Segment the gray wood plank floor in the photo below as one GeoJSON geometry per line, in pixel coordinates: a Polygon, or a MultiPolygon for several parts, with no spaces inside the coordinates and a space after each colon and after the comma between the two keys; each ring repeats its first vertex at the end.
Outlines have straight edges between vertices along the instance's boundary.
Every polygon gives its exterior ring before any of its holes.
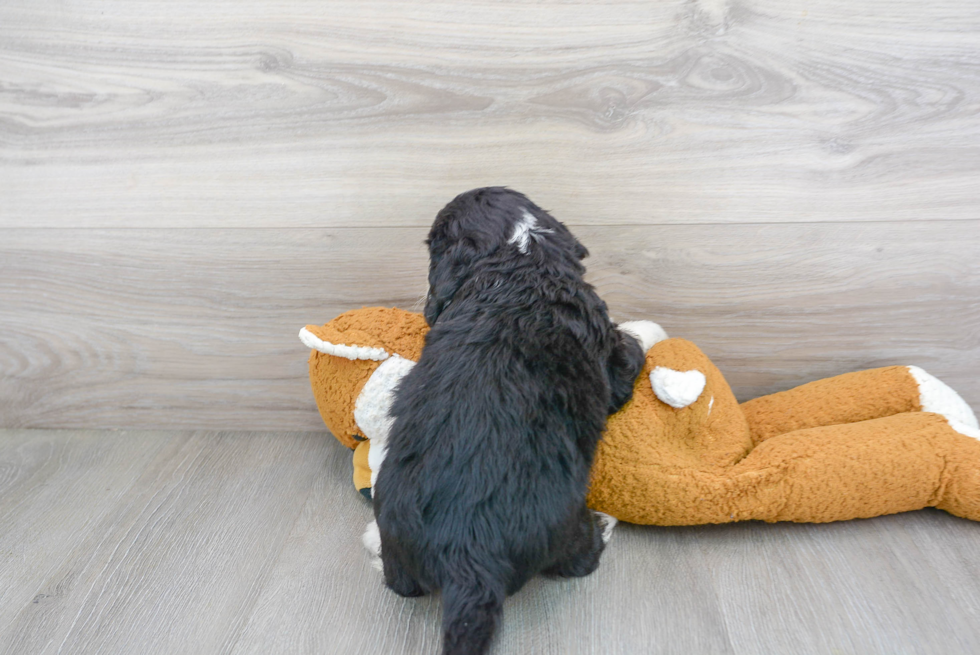
{"type": "MultiPolygon", "coordinates": [[[[439,637],[439,598],[403,599],[385,590],[378,575],[368,564],[358,539],[371,509],[350,487],[350,453],[324,432],[163,432],[0,430],[0,653],[162,654],[167,653],[360,654],[437,652],[439,637]]],[[[619,527],[596,574],[573,582],[535,579],[509,601],[494,653],[570,654],[725,653],[752,655],[798,653],[966,654],[980,652],[980,526],[934,510],[822,526],[754,523],[688,528],[619,527]]]]}

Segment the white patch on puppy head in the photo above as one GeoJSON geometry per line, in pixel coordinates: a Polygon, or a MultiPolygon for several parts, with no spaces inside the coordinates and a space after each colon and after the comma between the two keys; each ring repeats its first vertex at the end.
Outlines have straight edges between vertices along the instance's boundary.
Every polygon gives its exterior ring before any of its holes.
{"type": "Polygon", "coordinates": [[[529,245],[531,239],[539,240],[543,234],[554,232],[550,229],[540,228],[537,225],[537,219],[528,211],[524,209],[522,218],[515,226],[512,235],[508,241],[508,243],[517,245],[519,251],[523,254],[527,254],[529,245]]]}
{"type": "Polygon", "coordinates": [[[383,571],[383,565],[381,557],[381,542],[379,529],[375,520],[366,525],[366,529],[362,536],[362,542],[369,554],[369,560],[372,567],[379,571],[383,571]]]}
{"type": "Polygon", "coordinates": [[[644,353],[657,343],[667,339],[668,335],[662,327],[651,321],[642,320],[638,321],[630,321],[619,324],[618,329],[634,337],[639,342],[644,353]]]}
{"type": "Polygon", "coordinates": [[[969,405],[951,388],[919,367],[913,366],[907,366],[909,372],[918,384],[922,411],[941,414],[953,425],[953,421],[976,430],[980,428],[977,419],[969,405]]]}
{"type": "Polygon", "coordinates": [[[699,398],[706,384],[706,377],[700,371],[694,370],[682,372],[659,366],[650,373],[651,384],[656,395],[663,402],[677,409],[687,407],[699,398]]]}
{"type": "Polygon", "coordinates": [[[416,363],[396,354],[387,359],[372,373],[355,401],[354,417],[363,434],[371,441],[368,453],[368,464],[371,470],[371,486],[375,484],[379,470],[386,454],[386,442],[393,420],[390,416],[390,411],[394,398],[394,391],[400,381],[416,363]]]}
{"type": "Polygon", "coordinates": [[[299,338],[308,348],[327,354],[353,360],[361,360],[384,361],[390,356],[383,348],[352,345],[336,344],[322,340],[304,327],[299,331],[299,338]]]}

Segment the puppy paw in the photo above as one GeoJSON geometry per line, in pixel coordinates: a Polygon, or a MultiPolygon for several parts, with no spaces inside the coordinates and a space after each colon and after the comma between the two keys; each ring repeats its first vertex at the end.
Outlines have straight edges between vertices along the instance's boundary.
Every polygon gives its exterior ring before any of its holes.
{"type": "Polygon", "coordinates": [[[655,344],[668,338],[667,334],[663,328],[654,322],[642,320],[625,322],[618,325],[618,329],[634,337],[639,342],[644,353],[650,349],[655,344]]]}
{"type": "Polygon", "coordinates": [[[371,521],[367,526],[365,531],[362,536],[362,542],[369,554],[369,560],[372,567],[379,571],[383,571],[383,566],[381,556],[381,540],[379,530],[376,521],[371,521]]]}
{"type": "Polygon", "coordinates": [[[608,544],[612,536],[613,530],[618,523],[618,519],[602,512],[595,511],[594,513],[602,529],[602,537],[603,543],[608,544]]]}

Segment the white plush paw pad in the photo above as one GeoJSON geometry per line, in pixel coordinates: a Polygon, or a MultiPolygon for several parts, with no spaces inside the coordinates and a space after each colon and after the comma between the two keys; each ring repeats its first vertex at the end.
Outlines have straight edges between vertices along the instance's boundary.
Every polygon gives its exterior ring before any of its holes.
{"type": "Polygon", "coordinates": [[[682,372],[667,368],[658,366],[650,373],[650,379],[654,392],[661,401],[677,409],[687,407],[698,399],[704,389],[706,382],[704,374],[696,370],[682,372]]]}
{"type": "Polygon", "coordinates": [[[602,539],[607,545],[611,538],[614,529],[618,522],[618,519],[602,512],[595,511],[594,513],[602,528],[602,539]]]}
{"type": "Polygon", "coordinates": [[[963,432],[953,422],[971,429],[975,432],[980,428],[977,419],[969,405],[951,388],[919,367],[909,365],[908,370],[919,386],[920,400],[922,411],[942,414],[956,430],[963,432]]]}
{"type": "Polygon", "coordinates": [[[376,521],[371,521],[367,526],[365,531],[362,536],[362,542],[369,554],[370,565],[378,571],[383,571],[383,566],[381,558],[381,542],[379,530],[376,521]]]}
{"type": "Polygon", "coordinates": [[[618,329],[633,336],[639,341],[644,353],[648,350],[655,344],[668,338],[667,334],[663,328],[654,322],[642,320],[640,321],[631,321],[619,324],[618,329]]]}
{"type": "Polygon", "coordinates": [[[952,428],[963,435],[980,440],[980,429],[968,425],[960,422],[954,419],[947,418],[947,421],[952,428]]]}

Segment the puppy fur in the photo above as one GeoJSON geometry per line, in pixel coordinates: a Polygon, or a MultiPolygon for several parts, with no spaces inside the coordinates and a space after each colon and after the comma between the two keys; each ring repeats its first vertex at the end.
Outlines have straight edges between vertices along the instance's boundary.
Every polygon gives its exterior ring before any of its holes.
{"type": "Polygon", "coordinates": [[[398,594],[410,597],[441,589],[443,600],[443,655],[486,653],[501,615],[503,601],[537,573],[553,576],[584,576],[596,569],[603,546],[603,523],[585,504],[590,468],[607,416],[628,401],[645,356],[635,338],[616,329],[608,316],[606,305],[583,279],[586,250],[563,225],[520,193],[498,187],[473,190],[456,197],[438,214],[428,236],[430,292],[423,312],[430,328],[421,357],[396,390],[387,455],[376,482],[374,504],[386,584],[398,594]]]}

